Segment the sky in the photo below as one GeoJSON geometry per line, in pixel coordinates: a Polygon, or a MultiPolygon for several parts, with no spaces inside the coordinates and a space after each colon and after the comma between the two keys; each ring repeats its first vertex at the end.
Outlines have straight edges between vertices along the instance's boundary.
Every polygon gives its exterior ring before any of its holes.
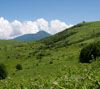
{"type": "Polygon", "coordinates": [[[35,33],[41,30],[43,30],[51,34],[56,34],[56,33],[61,31],[65,29],[66,28],[68,28],[83,21],[99,21],[100,19],[100,0],[0,0],[0,39],[8,39],[12,38],[25,34],[35,33]]]}

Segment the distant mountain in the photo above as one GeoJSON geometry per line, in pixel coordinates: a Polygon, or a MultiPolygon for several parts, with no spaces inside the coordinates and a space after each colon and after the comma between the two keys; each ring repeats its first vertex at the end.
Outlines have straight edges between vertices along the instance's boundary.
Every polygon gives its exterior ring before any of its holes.
{"type": "Polygon", "coordinates": [[[35,34],[27,34],[17,37],[11,40],[25,41],[26,41],[39,40],[46,37],[51,36],[50,34],[44,31],[40,31],[35,34]]]}

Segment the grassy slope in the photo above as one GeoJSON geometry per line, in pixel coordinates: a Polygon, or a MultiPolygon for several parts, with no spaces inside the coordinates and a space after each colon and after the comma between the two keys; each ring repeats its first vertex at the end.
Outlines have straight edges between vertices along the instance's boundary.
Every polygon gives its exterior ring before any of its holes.
{"type": "Polygon", "coordinates": [[[63,44],[61,45],[66,44],[63,46],[67,45],[81,42],[82,41],[83,41],[94,38],[95,37],[99,37],[100,35],[100,22],[99,21],[97,22],[91,22],[85,23],[81,23],[69,29],[64,30],[64,31],[59,33],[55,35],[42,40],[42,43],[43,41],[46,45],[47,43],[53,45],[51,44],[55,45],[54,44],[60,45],[63,44]]]}
{"type": "MultiPolygon", "coordinates": [[[[55,78],[58,76],[62,76],[64,72],[65,73],[69,75],[68,73],[70,73],[69,71],[73,71],[71,73],[77,71],[77,73],[82,73],[80,74],[75,74],[70,77],[72,77],[73,76],[77,78],[80,76],[84,75],[85,77],[83,70],[88,69],[90,70],[90,72],[95,71],[90,67],[96,63],[88,65],[86,64],[81,64],[78,62],[79,58],[79,54],[82,47],[90,43],[96,41],[94,40],[99,40],[100,36],[100,22],[98,21],[99,22],[95,22],[83,23],[79,24],[69,29],[64,30],[64,31],[57,34],[53,36],[43,39],[39,41],[24,42],[12,41],[0,41],[0,63],[4,63],[7,67],[8,73],[9,73],[8,78],[3,81],[9,81],[9,77],[11,77],[13,81],[19,82],[23,80],[23,79],[26,80],[31,79],[40,80],[40,78],[42,78],[49,81],[55,81],[55,78]],[[22,64],[23,68],[24,69],[20,71],[16,71],[15,65],[19,63],[22,64]],[[40,55],[42,55],[41,59],[37,57],[40,55]],[[50,64],[50,62],[53,62],[53,64],[50,64]]],[[[5,86],[4,82],[2,85],[2,82],[0,86],[5,86]]],[[[96,67],[98,68],[96,71],[99,69],[98,65],[98,63],[96,67]]],[[[12,83],[8,85],[11,87],[12,83]]],[[[100,73],[96,74],[94,75],[100,75],[98,74],[100,73]]],[[[87,82],[89,82],[88,80],[87,82]]]]}

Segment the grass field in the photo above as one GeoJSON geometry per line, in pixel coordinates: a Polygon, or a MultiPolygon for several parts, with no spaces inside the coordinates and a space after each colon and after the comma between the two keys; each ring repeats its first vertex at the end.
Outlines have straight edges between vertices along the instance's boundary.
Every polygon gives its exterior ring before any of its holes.
{"type": "Polygon", "coordinates": [[[79,57],[81,49],[85,46],[96,41],[100,41],[100,21],[95,22],[81,23],[72,27],[73,28],[65,29],[64,31],[50,37],[45,38],[41,40],[35,41],[26,42],[12,41],[0,41],[0,63],[1,63],[5,64],[8,72],[8,76],[5,80],[0,80],[0,89],[99,89],[100,87],[100,62],[99,64],[100,58],[97,58],[97,60],[92,62],[93,63],[80,63],[79,61],[79,57]],[[22,70],[16,70],[16,66],[17,64],[21,64],[23,68],[22,70]]]}

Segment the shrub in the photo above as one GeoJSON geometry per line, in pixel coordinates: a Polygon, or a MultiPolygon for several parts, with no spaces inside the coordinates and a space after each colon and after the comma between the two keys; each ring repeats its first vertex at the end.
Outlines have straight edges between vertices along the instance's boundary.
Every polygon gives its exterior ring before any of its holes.
{"type": "Polygon", "coordinates": [[[7,77],[7,73],[6,68],[4,64],[0,64],[0,79],[5,79],[7,77]]]}
{"type": "Polygon", "coordinates": [[[90,63],[91,60],[96,60],[97,57],[100,56],[100,42],[94,42],[96,43],[92,43],[82,49],[80,53],[80,62],[86,63],[90,63]]]}
{"type": "Polygon", "coordinates": [[[16,67],[17,70],[22,70],[22,65],[21,64],[17,64],[16,67]]]}
{"type": "Polygon", "coordinates": [[[38,64],[35,65],[38,66],[38,64]]]}
{"type": "Polygon", "coordinates": [[[49,64],[53,64],[53,61],[50,61],[49,64]]]}
{"type": "Polygon", "coordinates": [[[42,56],[37,55],[36,58],[38,59],[42,59],[42,56]]]}
{"type": "Polygon", "coordinates": [[[37,52],[36,58],[38,59],[42,59],[43,56],[45,56],[43,52],[39,52],[38,54],[37,52]]]}

